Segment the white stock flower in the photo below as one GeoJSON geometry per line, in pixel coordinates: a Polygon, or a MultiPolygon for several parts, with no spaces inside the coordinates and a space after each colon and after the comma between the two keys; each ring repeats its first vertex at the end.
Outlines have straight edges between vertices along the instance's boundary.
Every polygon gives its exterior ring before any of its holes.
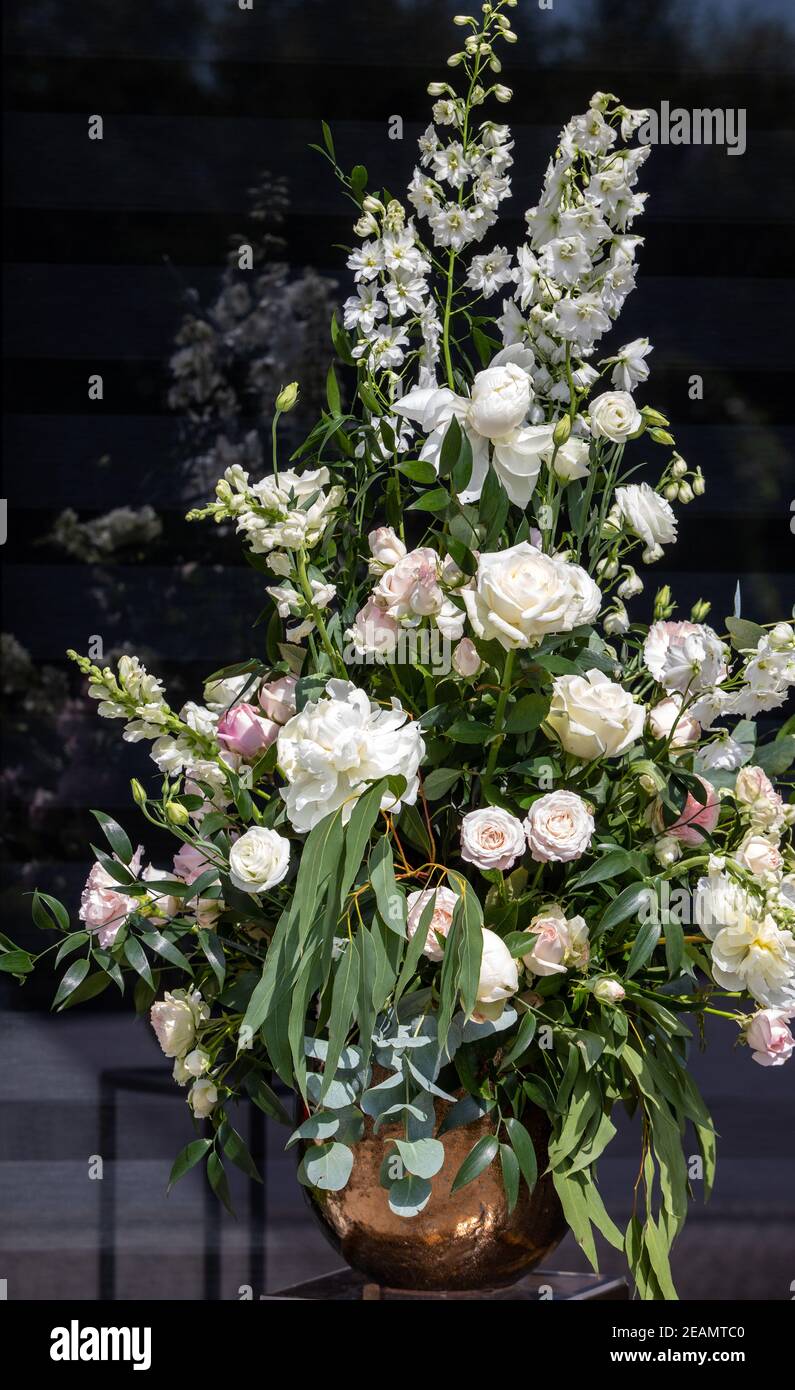
{"type": "Polygon", "coordinates": [[[333,811],[343,806],[343,822],[347,823],[354,805],[369,783],[391,776],[404,776],[407,786],[399,800],[387,790],[381,808],[398,813],[401,804],[414,804],[419,790],[418,770],[426,750],[418,725],[409,720],[399,701],[393,699],[389,710],[372,703],[366,693],[347,681],[328,681],[325,694],[307,702],[303,709],[284,725],[278,734],[278,766],[288,784],[280,793],[286,804],[288,818],[296,830],[307,831],[333,811]]]}
{"type": "Polygon", "coordinates": [[[631,395],[626,391],[604,392],[589,402],[589,417],[592,434],[597,438],[604,437],[615,443],[623,443],[640,431],[643,424],[643,419],[631,395]]]}
{"type": "Polygon", "coordinates": [[[631,484],[616,488],[614,503],[621,518],[629,530],[644,542],[643,558],[648,563],[661,557],[663,545],[675,542],[677,535],[677,524],[675,515],[669,503],[652,489],[647,482],[631,484]]]}
{"type": "Polygon", "coordinates": [[[706,625],[684,621],[676,622],[658,621],[651,626],[644,644],[643,657],[647,669],[666,690],[693,693],[711,690],[725,679],[727,650],[714,631],[706,625]]]}
{"type": "Polygon", "coordinates": [[[150,1020],[164,1055],[170,1058],[183,1057],[194,1047],[198,1027],[209,1018],[210,1012],[198,990],[177,989],[164,994],[164,999],[153,1004],[150,1011],[150,1020]]]}
{"type": "Polygon", "coordinates": [[[575,792],[555,791],[541,797],[532,804],[525,820],[525,831],[532,858],[537,862],[566,862],[580,857],[588,848],[595,829],[593,816],[587,804],[575,792]]]}
{"type": "Polygon", "coordinates": [[[322,537],[335,511],[339,508],[344,496],[343,488],[337,484],[329,488],[330,476],[326,467],[299,473],[286,469],[277,476],[268,476],[249,488],[256,507],[245,506],[237,517],[237,529],[246,535],[254,553],[267,553],[274,549],[295,549],[315,546],[322,537]]]}
{"type": "Polygon", "coordinates": [[[565,632],[593,620],[598,613],[602,594],[586,571],[558,556],[547,555],[528,542],[524,541],[503,551],[483,554],[479,558],[474,589],[462,589],[462,597],[475,634],[486,640],[496,639],[505,649],[529,648],[547,634],[565,632]]]}
{"type": "Polygon", "coordinates": [[[522,824],[517,817],[500,807],[490,806],[467,813],[461,822],[461,858],[483,870],[508,870],[524,854],[526,846],[522,824]]]}
{"type": "Polygon", "coordinates": [[[553,680],[553,696],[547,721],[566,750],[584,761],[602,757],[617,757],[641,737],[646,712],[621,685],[611,681],[602,671],[591,670],[582,675],[562,675],[553,680]]]}
{"type": "Polygon", "coordinates": [[[290,850],[290,841],[268,827],[252,826],[234,844],[230,851],[230,880],[236,888],[249,893],[267,892],[283,880],[289,870],[290,850]]]}

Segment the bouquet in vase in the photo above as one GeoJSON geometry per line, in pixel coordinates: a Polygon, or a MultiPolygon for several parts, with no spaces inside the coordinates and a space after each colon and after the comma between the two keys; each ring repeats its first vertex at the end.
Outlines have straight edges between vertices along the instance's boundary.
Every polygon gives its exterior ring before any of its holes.
{"type": "MultiPolygon", "coordinates": [[[[644,622],[629,611],[677,532],[677,510],[704,492],[704,477],[678,454],[667,418],[635,397],[649,380],[649,340],[601,348],[634,284],[645,195],[636,187],[650,147],[636,141],[647,114],[602,91],[561,132],[521,246],[511,251],[493,239],[501,203],[509,196],[515,145],[498,109],[512,94],[500,81],[502,44],[514,43],[509,0],[494,0],[478,18],[456,16],[464,44],[448,61],[449,79],[430,84],[433,110],[405,202],[371,189],[364,167],[340,168],[328,126],[319,147],[355,209],[351,294],[331,329],[334,351],[321,418],[292,458],[280,457],[280,418],[294,406],[301,383],[285,386],[274,403],[271,470],[254,478],[237,462],[226,469],[211,503],[190,516],[234,525],[268,601],[253,653],[208,676],[201,701],[172,710],[160,680],[127,655],[113,672],[73,654],[101,717],[123,721],[123,739],[151,743],[152,779],[131,786],[139,814],[177,841],[172,865],[151,865],[117,822],[95,811],[106,840],[84,887],[77,925],[50,894],[34,895],[36,923],[58,931],[59,1010],[115,986],[147,1014],[200,1129],[174,1163],[172,1182],[201,1161],[218,1196],[228,1202],[227,1162],[257,1174],[233,1118],[242,1097],[289,1124],[274,1077],[301,1098],[289,1143],[300,1147],[299,1179],[327,1204],[354,1184],[362,1146],[379,1145],[378,1202],[400,1222],[423,1221],[488,1172],[498,1181],[506,1219],[543,1181],[595,1266],[595,1230],[625,1253],[642,1298],[675,1298],[668,1256],[694,1193],[708,1195],[714,1168],[715,1130],[687,1066],[692,1033],[708,1014],[724,1018],[751,1061],[777,1067],[790,1057],[795,996],[795,863],[790,842],[793,722],[758,740],[755,715],[782,707],[795,680],[795,632],[789,623],[760,626],[737,615],[713,629],[703,601],[681,618],[667,585],[655,591],[644,622]],[[599,1197],[598,1166],[616,1131],[617,1106],[636,1119],[639,1164],[630,1222],[620,1230],[599,1197]],[[452,1173],[446,1143],[458,1131],[476,1136],[452,1173]]],[[[23,977],[35,961],[6,942],[0,965],[23,977]]]]}

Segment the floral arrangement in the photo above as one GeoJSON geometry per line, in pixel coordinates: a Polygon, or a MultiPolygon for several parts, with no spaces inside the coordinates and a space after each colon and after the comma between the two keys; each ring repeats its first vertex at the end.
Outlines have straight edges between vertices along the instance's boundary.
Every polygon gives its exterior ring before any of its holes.
{"type": "MultiPolygon", "coordinates": [[[[704,491],[703,477],[678,454],[665,417],[633,396],[649,377],[650,342],[640,338],[601,358],[598,347],[634,285],[643,195],[635,186],[650,147],[631,143],[646,115],[601,92],[562,130],[520,248],[481,247],[510,191],[511,133],[480,108],[509,101],[497,49],[516,40],[507,14],[517,0],[494,0],[478,19],[458,15],[465,43],[449,60],[452,80],[430,84],[434,107],[405,203],[368,190],[367,170],[340,168],[327,126],[321,150],[356,209],[353,290],[331,332],[353,404],[346,410],[332,365],[320,420],[286,466],[279,458],[279,419],[296,404],[298,385],[285,386],[274,403],[272,471],[255,479],[237,462],[226,469],[210,505],[190,515],[234,525],[268,593],[259,653],[212,674],[199,702],[173,711],[160,681],[129,655],[112,672],[75,655],[101,717],[123,721],[126,741],[148,740],[158,776],[132,794],[146,821],[180,842],[170,868],[151,866],[116,822],[95,811],[109,848],[97,848],[74,931],[60,902],[41,892],[32,901],[37,923],[60,931],[56,960],[71,959],[54,997],[60,1009],[133,979],[136,1011],[147,1012],[195,1117],[211,1123],[176,1159],[172,1181],[203,1160],[213,1189],[228,1202],[225,1159],[257,1175],[229,1111],[242,1095],[290,1123],[270,1084],[273,1072],[304,1101],[300,1181],[323,1192],[345,1187],[365,1125],[384,1137],[383,1202],[408,1219],[426,1206],[445,1153],[436,1131],[435,1100],[454,1102],[445,1126],[491,1119],[455,1179],[459,1187],[498,1163],[509,1205],[537,1181],[538,1157],[522,1117],[532,1104],[550,1120],[548,1163],[568,1224],[595,1267],[594,1228],[625,1253],[642,1298],[674,1298],[668,1255],[692,1196],[685,1126],[696,1134],[706,1196],[714,1170],[714,1127],[688,1071],[689,1017],[726,1017],[759,1065],[780,1066],[794,1049],[787,1023],[795,1011],[795,878],[790,833],[795,813],[780,793],[795,752],[793,722],[758,740],[755,715],[782,707],[795,680],[795,630],[788,623],[761,627],[735,614],[722,635],[707,624],[705,602],[680,621],[667,585],[655,594],[651,624],[630,618],[626,604],[645,589],[635,565],[651,566],[677,538],[676,509],[704,491]],[[639,1119],[640,1155],[633,1216],[622,1232],[598,1195],[597,1163],[613,1137],[618,1103],[639,1119]]],[[[6,941],[3,968],[24,976],[34,961],[6,941]]]]}

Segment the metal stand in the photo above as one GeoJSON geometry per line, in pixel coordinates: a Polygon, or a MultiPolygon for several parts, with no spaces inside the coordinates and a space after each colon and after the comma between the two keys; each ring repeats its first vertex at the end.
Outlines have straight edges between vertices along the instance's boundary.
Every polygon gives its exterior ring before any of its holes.
{"type": "Polygon", "coordinates": [[[623,1301],[629,1298],[628,1284],[621,1278],[608,1279],[598,1275],[560,1272],[534,1271],[510,1286],[481,1290],[418,1292],[389,1288],[367,1281],[365,1277],[346,1268],[318,1278],[288,1287],[268,1297],[272,1301],[284,1300],[309,1301],[327,1300],[338,1301],[410,1301],[423,1300],[463,1301],[470,1300],[509,1301],[623,1301]]]}

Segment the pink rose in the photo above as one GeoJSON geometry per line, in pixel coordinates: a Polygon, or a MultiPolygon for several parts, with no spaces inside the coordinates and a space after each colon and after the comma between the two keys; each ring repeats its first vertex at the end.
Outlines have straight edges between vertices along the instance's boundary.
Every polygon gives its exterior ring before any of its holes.
{"type": "MultiPolygon", "coordinates": [[[[101,946],[106,949],[111,947],[120,928],[128,916],[136,909],[138,902],[136,898],[126,895],[100,864],[95,862],[89,874],[81,895],[81,901],[78,915],[89,933],[97,934],[101,946]]],[[[144,849],[139,847],[129,865],[131,872],[138,875],[144,849]]]]}
{"type": "Polygon", "coordinates": [[[173,863],[174,875],[187,884],[192,883],[211,867],[209,862],[200,851],[190,844],[184,844],[178,853],[174,856],[173,863]]]}
{"type": "Polygon", "coordinates": [[[595,829],[594,819],[588,804],[575,793],[561,790],[546,794],[533,803],[525,820],[525,831],[532,858],[537,862],[567,862],[580,857],[588,848],[595,829]]]}
{"type": "Polygon", "coordinates": [[[363,659],[370,657],[384,661],[389,659],[395,652],[400,631],[399,624],[370,597],[355,618],[353,627],[347,630],[346,638],[351,641],[356,656],[363,659]]]}
{"type": "Polygon", "coordinates": [[[681,816],[672,825],[665,827],[658,812],[660,823],[659,828],[664,830],[667,836],[675,838],[681,843],[691,847],[698,847],[702,844],[705,834],[710,834],[714,831],[718,821],[720,808],[720,800],[713,786],[703,779],[698,778],[707,793],[705,804],[699,801],[689,792],[681,816]]]}
{"type": "Polygon", "coordinates": [[[529,973],[542,977],[565,973],[572,968],[584,968],[590,960],[589,930],[585,920],[578,915],[568,919],[558,904],[550,904],[533,918],[526,930],[532,937],[532,949],[521,958],[529,973]]]}
{"type": "Polygon", "coordinates": [[[298,677],[291,675],[285,675],[262,685],[259,694],[259,703],[266,717],[278,725],[284,725],[296,712],[295,690],[298,677]]]}
{"type": "Polygon", "coordinates": [[[408,895],[407,904],[408,909],[407,924],[408,936],[411,940],[419,926],[422,915],[431,895],[434,900],[433,914],[428,929],[423,954],[432,961],[439,962],[443,957],[443,950],[438,941],[437,936],[446,938],[451,928],[458,895],[450,889],[441,886],[434,890],[418,890],[408,895]]]}
{"type": "Polygon", "coordinates": [[[500,807],[487,807],[465,814],[461,826],[461,858],[484,870],[508,870],[524,854],[526,846],[522,823],[510,813],[500,807]]]}
{"type": "Polygon", "coordinates": [[[439,561],[436,552],[429,548],[420,548],[409,553],[383,575],[375,589],[373,596],[378,604],[397,618],[438,613],[445,599],[439,583],[439,561]]]}
{"type": "Polygon", "coordinates": [[[790,1015],[781,1010],[768,1008],[754,1014],[745,1029],[745,1039],[752,1051],[753,1060],[762,1066],[769,1067],[781,1066],[789,1059],[795,1049],[795,1041],[787,1024],[790,1015]]]}
{"type": "Polygon", "coordinates": [[[465,678],[474,677],[480,670],[482,663],[474,643],[468,638],[463,638],[454,649],[452,657],[452,664],[457,674],[465,678]]]}
{"type": "Polygon", "coordinates": [[[682,696],[676,692],[649,710],[648,722],[656,739],[670,739],[671,748],[676,749],[697,743],[700,737],[701,729],[700,723],[687,713],[681,714],[682,696]]]}
{"type": "Polygon", "coordinates": [[[278,733],[278,725],[271,720],[262,718],[252,704],[242,703],[231,707],[219,720],[217,727],[217,736],[220,743],[230,751],[238,754],[245,758],[254,759],[274,742],[278,733]]]}

